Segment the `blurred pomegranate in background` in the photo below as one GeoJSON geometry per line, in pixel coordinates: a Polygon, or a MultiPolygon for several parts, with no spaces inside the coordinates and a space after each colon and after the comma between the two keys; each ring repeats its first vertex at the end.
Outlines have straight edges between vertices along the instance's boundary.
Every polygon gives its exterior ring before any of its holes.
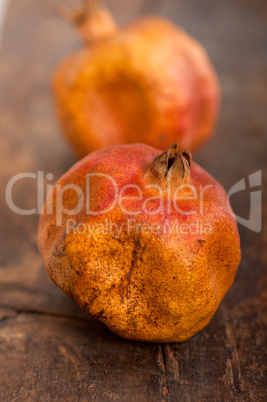
{"type": "Polygon", "coordinates": [[[193,151],[202,145],[212,134],[218,113],[219,97],[219,85],[215,72],[203,47],[181,29],[165,19],[154,17],[143,18],[121,28],[117,26],[109,12],[99,0],[86,0],[84,4],[84,9],[80,11],[65,11],[65,16],[76,25],[85,42],[84,47],[64,60],[56,71],[54,78],[54,88],[59,116],[64,132],[78,158],[82,158],[87,154],[104,146],[141,142],[165,150],[171,142],[178,140],[181,151],[189,148],[193,151]]]}

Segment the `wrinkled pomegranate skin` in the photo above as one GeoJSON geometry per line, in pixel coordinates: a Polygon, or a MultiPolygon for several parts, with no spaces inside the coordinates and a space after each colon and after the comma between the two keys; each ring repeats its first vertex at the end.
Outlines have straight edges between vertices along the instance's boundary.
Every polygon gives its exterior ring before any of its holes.
{"type": "Polygon", "coordinates": [[[82,158],[89,153],[105,146],[141,142],[165,150],[173,141],[179,141],[180,151],[189,148],[193,151],[200,147],[212,134],[217,118],[219,102],[219,85],[216,75],[203,47],[182,30],[166,20],[157,18],[145,18],[119,30],[109,38],[90,46],[86,46],[71,56],[60,65],[55,74],[53,83],[59,117],[65,134],[78,158],[82,158]]]}
{"type": "MultiPolygon", "coordinates": [[[[124,198],[123,205],[127,211],[133,212],[140,211],[136,216],[124,214],[118,204],[103,215],[87,216],[85,206],[73,218],[63,213],[63,225],[57,228],[55,210],[52,215],[47,214],[46,209],[50,199],[56,205],[56,188],[50,193],[40,220],[38,243],[48,274],[53,282],[78,303],[83,310],[105,323],[114,333],[132,340],[152,342],[180,342],[186,340],[206,326],[216,311],[222,299],[232,284],[240,261],[240,244],[236,222],[227,209],[227,196],[224,190],[214,179],[194,162],[191,167],[191,184],[199,191],[201,186],[209,186],[204,195],[202,209],[199,209],[199,200],[179,200],[179,208],[188,215],[179,213],[173,206],[169,209],[167,197],[163,196],[163,212],[150,215],[141,210],[145,200],[155,195],[147,186],[144,174],[148,164],[162,152],[147,145],[133,144],[105,148],[89,155],[77,164],[59,180],[58,185],[75,184],[79,186],[86,192],[86,174],[99,173],[110,175],[117,182],[119,192],[125,185],[135,184],[142,190],[143,199],[124,198]],[[108,221],[116,223],[120,228],[129,219],[134,219],[135,223],[131,230],[123,230],[118,237],[111,233],[95,233],[93,237],[88,232],[82,233],[67,232],[67,222],[70,218],[79,223],[94,225],[108,221]],[[161,225],[165,219],[171,225],[178,220],[179,225],[185,224],[189,227],[201,221],[203,226],[208,225],[212,229],[202,233],[195,230],[186,233],[165,232],[161,226],[158,233],[136,232],[136,224],[161,225]],[[195,210],[195,214],[189,214],[195,210]]],[[[90,210],[95,212],[106,209],[112,204],[114,197],[114,187],[105,180],[96,179],[91,182],[90,193],[90,210]]],[[[67,209],[74,209],[78,199],[65,193],[63,206],[67,209]]],[[[126,194],[129,198],[139,196],[133,188],[126,194]]],[[[158,209],[158,199],[149,203],[151,209],[158,209]]]]}

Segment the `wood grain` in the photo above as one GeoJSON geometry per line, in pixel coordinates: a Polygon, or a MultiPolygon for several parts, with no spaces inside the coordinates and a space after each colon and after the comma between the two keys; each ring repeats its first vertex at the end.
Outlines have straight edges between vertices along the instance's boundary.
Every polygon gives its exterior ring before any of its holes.
{"type": "MultiPolygon", "coordinates": [[[[112,334],[105,326],[84,314],[49,281],[36,246],[38,215],[21,216],[14,213],[7,207],[4,194],[7,181],[17,173],[42,171],[53,174],[55,182],[75,161],[61,135],[55,118],[50,85],[50,77],[58,61],[81,44],[71,28],[54,16],[54,9],[58,4],[71,2],[60,0],[55,1],[11,0],[0,61],[0,150],[1,154],[0,287],[0,401],[78,401],[82,400],[113,401],[267,401],[267,342],[266,338],[267,322],[267,250],[266,225],[259,235],[240,226],[243,257],[235,282],[209,325],[200,333],[182,344],[145,344],[126,341],[112,334]]],[[[125,22],[140,12],[158,12],[178,23],[204,43],[218,71],[223,88],[222,112],[216,136],[197,156],[196,160],[228,189],[239,180],[258,170],[266,170],[267,120],[266,116],[267,104],[267,9],[265,0],[225,0],[182,0],[123,2],[119,0],[110,0],[108,4],[120,22],[125,22]]],[[[14,187],[14,201],[22,208],[33,208],[36,203],[37,189],[35,180],[25,179],[14,187]]],[[[232,200],[237,213],[242,216],[248,214],[249,194],[244,192],[232,200]]],[[[267,222],[266,198],[263,207],[263,221],[267,222]]],[[[262,188],[265,195],[266,184],[264,180],[262,188]]]]}

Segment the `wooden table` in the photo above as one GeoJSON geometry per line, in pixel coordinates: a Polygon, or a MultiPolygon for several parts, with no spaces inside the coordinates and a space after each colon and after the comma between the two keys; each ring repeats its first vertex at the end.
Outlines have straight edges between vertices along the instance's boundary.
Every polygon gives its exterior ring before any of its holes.
{"type": "MultiPolygon", "coordinates": [[[[126,341],[114,335],[102,324],[82,313],[76,305],[51,283],[47,276],[36,245],[38,215],[25,216],[17,215],[7,207],[4,194],[7,182],[17,173],[43,171],[54,175],[55,182],[75,161],[61,135],[55,118],[50,85],[50,76],[59,60],[79,46],[79,40],[72,29],[55,17],[53,8],[61,3],[71,4],[66,0],[11,0],[0,61],[1,230],[0,275],[0,401],[83,401],[266,401],[267,345],[266,341],[267,303],[267,255],[266,232],[256,233],[240,226],[243,257],[235,282],[209,325],[200,333],[182,344],[145,344],[126,341]]],[[[158,12],[174,20],[204,43],[219,73],[223,89],[223,100],[221,116],[216,136],[196,157],[197,161],[212,174],[228,189],[240,180],[259,170],[266,169],[267,104],[267,5],[265,0],[192,0],[136,1],[108,0],[109,5],[120,22],[124,22],[140,13],[158,12]]],[[[20,180],[13,189],[14,202],[21,208],[35,208],[37,189],[36,179],[20,180]]],[[[233,196],[233,204],[237,215],[249,217],[249,191],[233,196]]],[[[266,199],[263,208],[263,219],[266,223],[267,206],[266,199]]],[[[266,180],[261,189],[266,191],[266,180]]]]}

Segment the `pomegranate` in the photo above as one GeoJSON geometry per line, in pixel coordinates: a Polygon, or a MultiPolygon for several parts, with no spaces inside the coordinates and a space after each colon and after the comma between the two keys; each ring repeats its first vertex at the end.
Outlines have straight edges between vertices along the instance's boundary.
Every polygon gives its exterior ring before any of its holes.
{"type": "Polygon", "coordinates": [[[224,296],[232,284],[240,261],[240,244],[236,221],[229,205],[226,193],[214,179],[192,160],[190,150],[179,154],[176,142],[165,152],[143,144],[112,146],[93,152],[73,166],[56,184],[46,200],[39,227],[38,244],[50,279],[79,305],[86,312],[106,324],[115,333],[130,340],[161,342],[180,342],[186,340],[206,326],[214,314],[224,296]]]}
{"type": "Polygon", "coordinates": [[[180,28],[167,20],[155,17],[143,18],[123,27],[118,27],[108,11],[99,0],[86,0],[83,11],[67,12],[67,18],[75,23],[84,41],[84,46],[61,63],[54,76],[53,84],[59,118],[65,135],[78,158],[82,158],[89,153],[105,146],[141,142],[165,150],[169,144],[178,140],[181,151],[190,148],[193,152],[202,145],[212,134],[217,117],[219,100],[219,86],[216,74],[203,47],[180,28]]]}

